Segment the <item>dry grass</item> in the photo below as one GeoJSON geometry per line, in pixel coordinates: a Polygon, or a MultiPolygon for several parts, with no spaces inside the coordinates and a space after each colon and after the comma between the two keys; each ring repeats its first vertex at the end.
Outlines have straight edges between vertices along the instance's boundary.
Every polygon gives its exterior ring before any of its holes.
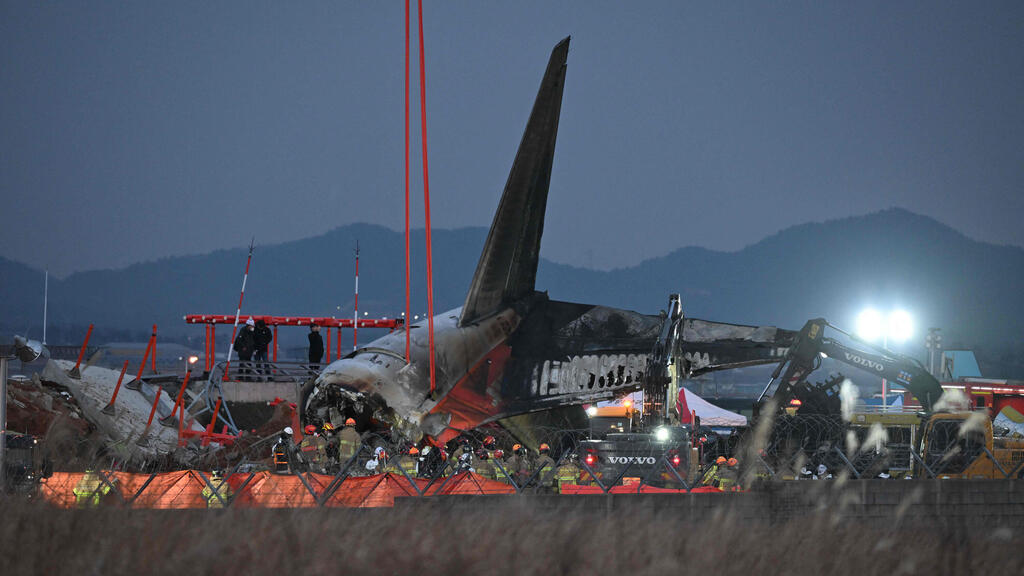
{"type": "Polygon", "coordinates": [[[1016,572],[1022,538],[1005,528],[969,534],[943,527],[883,531],[835,521],[827,516],[781,525],[741,524],[726,514],[696,525],[642,510],[625,517],[586,512],[545,513],[522,505],[478,508],[470,511],[428,509],[167,511],[111,509],[61,512],[40,504],[0,501],[0,575],[52,574],[174,574],[316,575],[389,574],[405,575],[510,574],[695,574],[716,575],[774,573],[842,576],[874,574],[996,574],[1016,572]]]}

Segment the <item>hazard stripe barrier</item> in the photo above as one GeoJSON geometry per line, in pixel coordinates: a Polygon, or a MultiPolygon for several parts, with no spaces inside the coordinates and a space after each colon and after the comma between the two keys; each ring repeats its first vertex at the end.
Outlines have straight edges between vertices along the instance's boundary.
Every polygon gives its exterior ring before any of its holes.
{"type": "MultiPolygon", "coordinates": [[[[154,474],[101,471],[92,472],[56,472],[40,484],[40,495],[51,505],[62,508],[83,507],[76,495],[76,487],[80,494],[83,486],[96,486],[96,476],[101,475],[112,485],[112,489],[99,492],[94,504],[91,499],[85,499],[90,505],[164,509],[192,509],[209,507],[204,491],[208,486],[198,471],[186,470],[154,474]],[[92,474],[92,485],[87,477],[92,474]]],[[[348,478],[323,502],[322,506],[356,508],[392,507],[396,498],[464,494],[511,494],[516,491],[512,486],[482,477],[471,472],[463,472],[455,476],[443,486],[430,487],[430,480],[422,478],[413,479],[416,489],[405,476],[393,473],[348,478]]],[[[326,491],[334,477],[320,474],[286,475],[264,471],[253,473],[236,473],[227,477],[227,501],[233,507],[268,508],[305,508],[318,506],[317,498],[310,490],[319,495],[326,491]]],[[[218,486],[220,481],[211,479],[211,485],[218,486]]]]}

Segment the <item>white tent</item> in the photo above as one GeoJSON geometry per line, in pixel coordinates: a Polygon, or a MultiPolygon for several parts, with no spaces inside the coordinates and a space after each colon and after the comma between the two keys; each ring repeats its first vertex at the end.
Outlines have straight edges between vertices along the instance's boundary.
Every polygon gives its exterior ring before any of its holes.
{"type": "MultiPolygon", "coordinates": [[[[710,426],[747,426],[747,417],[713,405],[689,390],[681,388],[677,405],[677,410],[691,411],[700,418],[700,424],[710,426]]],[[[688,421],[688,417],[683,414],[682,421],[688,421]]]]}

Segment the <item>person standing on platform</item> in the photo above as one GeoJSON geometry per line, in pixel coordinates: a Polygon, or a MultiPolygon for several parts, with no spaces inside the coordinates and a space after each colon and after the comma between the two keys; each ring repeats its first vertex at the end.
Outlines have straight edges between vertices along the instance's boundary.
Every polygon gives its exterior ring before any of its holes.
{"type": "Polygon", "coordinates": [[[258,379],[264,381],[270,372],[267,365],[268,359],[268,348],[273,338],[273,333],[262,318],[255,322],[254,338],[255,346],[255,357],[257,373],[261,375],[258,379]]]}
{"type": "Polygon", "coordinates": [[[239,366],[238,371],[239,377],[239,381],[249,381],[250,379],[248,375],[251,371],[251,362],[255,348],[255,341],[254,337],[255,323],[251,317],[247,319],[244,327],[238,334],[233,345],[234,349],[238,355],[239,361],[239,366]]]}
{"type": "Polygon", "coordinates": [[[324,354],[324,342],[320,332],[320,328],[318,324],[314,323],[310,325],[310,331],[308,335],[309,346],[308,353],[308,360],[310,365],[310,369],[314,371],[319,371],[319,366],[324,354]]]}

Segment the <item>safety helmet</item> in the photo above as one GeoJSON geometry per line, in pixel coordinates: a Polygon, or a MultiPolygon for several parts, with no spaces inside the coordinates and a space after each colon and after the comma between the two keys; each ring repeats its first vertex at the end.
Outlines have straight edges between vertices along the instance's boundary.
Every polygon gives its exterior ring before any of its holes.
{"type": "Polygon", "coordinates": [[[545,443],[541,443],[539,447],[539,452],[544,453],[548,452],[550,449],[549,445],[545,443]]]}
{"type": "Polygon", "coordinates": [[[379,446],[375,449],[374,454],[374,456],[377,457],[385,456],[385,450],[383,447],[379,446]]]}
{"type": "Polygon", "coordinates": [[[522,445],[517,443],[518,444],[514,444],[512,448],[513,452],[516,453],[520,452],[522,449],[522,445]]]}
{"type": "Polygon", "coordinates": [[[485,448],[489,448],[493,447],[496,443],[496,439],[492,436],[488,435],[490,436],[485,437],[484,442],[483,440],[483,445],[485,448]]]}
{"type": "Polygon", "coordinates": [[[817,468],[817,473],[820,475],[824,474],[827,472],[827,468],[824,464],[820,464],[817,468]]]}
{"type": "Polygon", "coordinates": [[[504,457],[504,454],[502,450],[496,450],[494,453],[494,457],[499,459],[504,457]]]}
{"type": "Polygon", "coordinates": [[[727,463],[727,459],[723,456],[720,456],[716,459],[715,463],[720,465],[723,464],[727,463]]]}
{"type": "Polygon", "coordinates": [[[728,466],[732,467],[737,465],[739,461],[735,458],[729,458],[727,462],[728,466]]]}
{"type": "Polygon", "coordinates": [[[283,432],[287,435],[293,435],[293,430],[290,426],[283,428],[283,432]]]}
{"type": "Polygon", "coordinates": [[[246,320],[245,324],[248,326],[255,326],[255,322],[253,318],[251,317],[250,317],[246,320]]]}
{"type": "Polygon", "coordinates": [[[222,478],[222,471],[220,470],[212,470],[211,473],[211,478],[217,480],[222,478]]]}
{"type": "Polygon", "coordinates": [[[414,456],[419,455],[420,451],[419,450],[416,446],[411,446],[408,452],[409,455],[414,456]]]}
{"type": "Polygon", "coordinates": [[[345,426],[355,426],[356,423],[354,419],[354,418],[349,417],[351,418],[347,418],[345,422],[345,426]]]}
{"type": "Polygon", "coordinates": [[[481,449],[476,452],[476,457],[482,460],[486,460],[489,459],[488,452],[485,450],[481,449]]]}
{"type": "Polygon", "coordinates": [[[311,435],[315,433],[316,431],[316,426],[312,424],[310,424],[305,426],[304,431],[305,435],[311,435]]]}

